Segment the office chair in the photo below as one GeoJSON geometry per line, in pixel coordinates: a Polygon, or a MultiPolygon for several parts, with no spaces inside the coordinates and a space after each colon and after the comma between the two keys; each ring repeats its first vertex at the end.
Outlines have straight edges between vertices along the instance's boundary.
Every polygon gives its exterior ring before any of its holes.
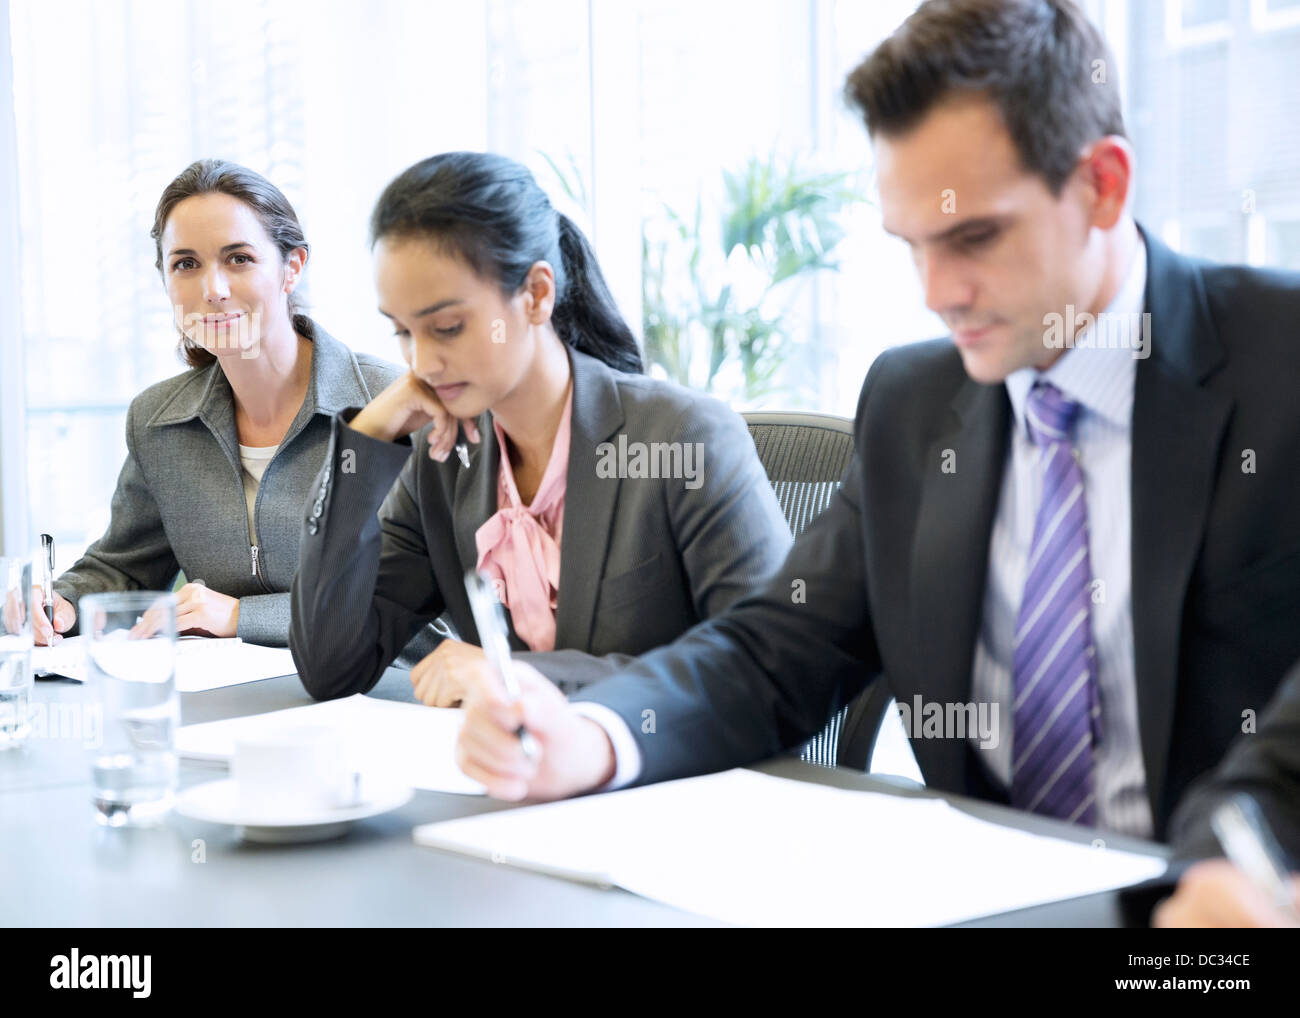
{"type": "MultiPolygon", "coordinates": [[[[756,449],[793,536],[797,538],[828,505],[849,462],[853,449],[852,421],[841,417],[816,413],[778,411],[743,413],[756,449]]],[[[865,771],[869,765],[875,739],[890,699],[883,683],[875,681],[851,703],[838,710],[822,731],[805,745],[799,758],[827,767],[843,766],[865,771]]]]}

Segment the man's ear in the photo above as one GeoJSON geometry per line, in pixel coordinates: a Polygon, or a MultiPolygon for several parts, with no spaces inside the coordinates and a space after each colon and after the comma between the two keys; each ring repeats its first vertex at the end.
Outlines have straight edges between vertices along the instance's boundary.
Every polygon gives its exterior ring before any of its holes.
{"type": "Polygon", "coordinates": [[[524,281],[523,288],[525,313],[530,324],[541,325],[550,321],[554,308],[556,297],[555,275],[552,267],[547,261],[538,261],[532,265],[524,281]]]}
{"type": "Polygon", "coordinates": [[[1103,229],[1110,229],[1121,219],[1131,193],[1134,158],[1132,146],[1123,137],[1111,135],[1097,140],[1083,154],[1081,167],[1084,181],[1090,192],[1091,208],[1090,225],[1103,229]]]}

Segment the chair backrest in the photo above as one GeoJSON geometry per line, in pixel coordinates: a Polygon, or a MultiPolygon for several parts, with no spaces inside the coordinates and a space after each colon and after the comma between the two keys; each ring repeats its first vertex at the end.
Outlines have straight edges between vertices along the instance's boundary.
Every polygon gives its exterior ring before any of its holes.
{"type": "Polygon", "coordinates": [[[816,413],[769,411],[744,413],[744,417],[757,451],[792,533],[796,538],[828,505],[851,458],[854,440],[851,420],[841,417],[816,413]]]}
{"type": "MultiPolygon", "coordinates": [[[[813,413],[781,412],[751,412],[744,415],[759,456],[790,529],[796,539],[828,505],[851,458],[854,439],[851,421],[842,417],[813,413]]],[[[836,766],[840,734],[851,705],[847,705],[832,717],[824,729],[804,746],[800,759],[830,767],[836,766]]]]}

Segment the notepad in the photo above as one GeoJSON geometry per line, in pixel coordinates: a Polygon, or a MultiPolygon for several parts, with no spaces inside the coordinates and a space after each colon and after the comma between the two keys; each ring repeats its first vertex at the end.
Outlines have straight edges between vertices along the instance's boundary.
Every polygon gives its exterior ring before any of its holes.
{"type": "Polygon", "coordinates": [[[416,843],[594,884],[615,886],[699,915],[745,926],[930,926],[947,924],[1125,886],[1159,875],[1167,868],[1164,859],[1040,836],[976,819],[941,800],[844,790],[740,769],[713,775],[420,826],[413,831],[416,843]]]}
{"type": "MultiPolygon", "coordinates": [[[[197,692],[297,673],[289,648],[276,648],[247,643],[238,638],[181,637],[176,644],[176,686],[180,692],[197,692]]],[[[60,676],[84,682],[87,676],[83,635],[63,639],[54,647],[38,647],[32,649],[32,667],[35,675],[60,676]]]]}
{"type": "Polygon", "coordinates": [[[177,753],[186,758],[229,762],[234,753],[235,739],[304,727],[335,727],[345,735],[353,764],[367,773],[415,788],[480,796],[485,789],[464,775],[454,761],[454,745],[463,720],[463,710],[384,700],[358,694],[346,698],[255,715],[182,726],[177,730],[175,742],[177,753]]]}

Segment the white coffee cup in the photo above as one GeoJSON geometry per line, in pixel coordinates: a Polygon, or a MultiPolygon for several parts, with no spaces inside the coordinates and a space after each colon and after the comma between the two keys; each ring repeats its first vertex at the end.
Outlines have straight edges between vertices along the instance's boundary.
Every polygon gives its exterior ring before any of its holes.
{"type": "Polygon", "coordinates": [[[231,769],[241,813],[270,820],[285,820],[300,816],[314,816],[354,803],[356,783],[343,732],[320,726],[305,726],[271,733],[241,737],[235,740],[231,769]]]}

